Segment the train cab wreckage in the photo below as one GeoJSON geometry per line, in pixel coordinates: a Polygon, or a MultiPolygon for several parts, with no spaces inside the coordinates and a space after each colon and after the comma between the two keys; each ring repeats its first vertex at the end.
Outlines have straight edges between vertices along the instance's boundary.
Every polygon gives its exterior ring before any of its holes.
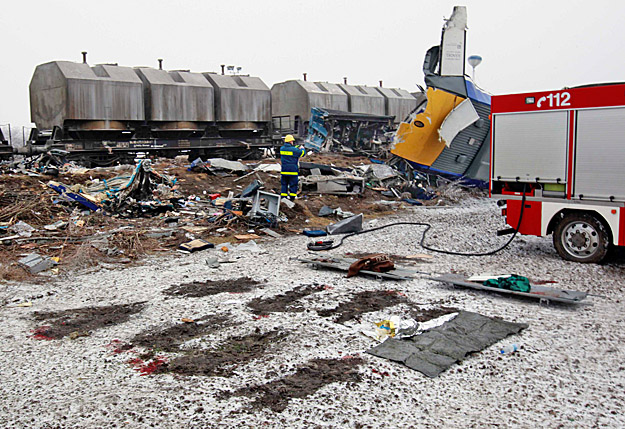
{"type": "Polygon", "coordinates": [[[430,48],[426,54],[423,66],[427,88],[426,99],[401,123],[395,135],[391,153],[410,162],[416,169],[429,173],[445,175],[458,178],[463,177],[480,181],[484,183],[488,181],[488,144],[490,133],[489,117],[491,108],[491,96],[479,88],[465,73],[465,37],[467,22],[466,7],[457,6],[443,28],[441,45],[430,48]]]}

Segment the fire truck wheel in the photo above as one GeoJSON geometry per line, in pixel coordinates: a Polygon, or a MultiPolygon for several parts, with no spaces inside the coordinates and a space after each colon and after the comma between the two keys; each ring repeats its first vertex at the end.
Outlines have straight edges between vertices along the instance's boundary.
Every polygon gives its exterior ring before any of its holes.
{"type": "Polygon", "coordinates": [[[608,234],[604,226],[595,216],[585,213],[577,213],[573,212],[565,215],[556,228],[553,236],[554,246],[561,257],[566,260],[583,263],[597,263],[604,259],[608,251],[610,246],[608,234]]]}

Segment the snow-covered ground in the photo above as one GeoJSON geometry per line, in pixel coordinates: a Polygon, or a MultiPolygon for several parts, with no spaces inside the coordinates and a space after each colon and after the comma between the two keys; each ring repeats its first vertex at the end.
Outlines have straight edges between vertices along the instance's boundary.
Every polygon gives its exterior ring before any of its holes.
{"type": "MultiPolygon", "coordinates": [[[[563,261],[556,253],[549,238],[519,237],[506,250],[489,257],[466,257],[437,254],[412,268],[429,273],[516,273],[537,281],[555,281],[552,287],[590,292],[589,306],[546,305],[487,292],[453,288],[427,279],[427,274],[408,281],[383,281],[359,276],[348,279],[340,272],[313,269],[295,259],[307,255],[305,236],[260,240],[264,253],[230,251],[230,261],[212,270],[205,261],[212,256],[224,257],[220,249],[150,258],[142,265],[113,267],[60,279],[42,276],[40,284],[10,284],[3,286],[12,303],[0,309],[0,427],[442,427],[625,427],[625,309],[623,303],[625,260],[619,259],[605,265],[586,265],[563,261]],[[389,308],[340,325],[318,315],[315,310],[333,308],[359,291],[393,289],[425,309],[448,306],[529,324],[529,328],[467,358],[433,380],[404,366],[363,353],[377,341],[361,334],[357,325],[381,320],[402,310],[389,308]],[[133,353],[114,353],[109,345],[115,339],[125,342],[146,329],[158,329],[180,323],[181,318],[198,318],[212,314],[227,315],[231,324],[208,333],[183,347],[211,349],[230,337],[279,329],[289,336],[271,346],[262,358],[241,365],[228,377],[161,374],[143,375],[127,363],[133,353]],[[348,355],[362,357],[360,383],[330,383],[308,397],[291,399],[284,412],[250,408],[251,398],[222,396],[224,392],[266,383],[294,372],[297,366],[315,358],[340,358],[348,355]],[[124,304],[145,301],[144,309],[125,322],[95,330],[87,337],[46,341],[34,339],[30,331],[43,323],[35,320],[32,313],[103,305],[124,304]],[[200,298],[171,297],[161,293],[171,286],[194,281],[235,279],[245,275],[261,282],[262,286],[241,294],[224,293],[200,298]],[[324,290],[301,299],[307,311],[279,313],[257,318],[245,304],[252,299],[285,293],[299,285],[327,285],[324,290]],[[500,347],[513,343],[522,346],[518,353],[500,356],[500,347]],[[14,307],[16,303],[31,300],[33,307],[14,307]]],[[[395,221],[432,222],[428,243],[436,247],[466,251],[493,249],[508,239],[494,235],[504,224],[493,201],[469,200],[456,207],[416,208],[397,217],[375,220],[375,227],[395,221]]],[[[423,227],[399,226],[347,239],[343,246],[329,253],[339,255],[349,252],[378,252],[402,255],[425,253],[418,245],[423,227]]]]}

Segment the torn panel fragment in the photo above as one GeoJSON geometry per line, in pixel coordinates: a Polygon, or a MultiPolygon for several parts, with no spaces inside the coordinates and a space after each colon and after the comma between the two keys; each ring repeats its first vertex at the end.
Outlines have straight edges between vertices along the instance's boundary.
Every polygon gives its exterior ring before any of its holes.
{"type": "Polygon", "coordinates": [[[448,148],[453,140],[460,132],[478,120],[479,116],[470,99],[466,99],[455,107],[444,120],[439,130],[439,136],[448,148]]]}

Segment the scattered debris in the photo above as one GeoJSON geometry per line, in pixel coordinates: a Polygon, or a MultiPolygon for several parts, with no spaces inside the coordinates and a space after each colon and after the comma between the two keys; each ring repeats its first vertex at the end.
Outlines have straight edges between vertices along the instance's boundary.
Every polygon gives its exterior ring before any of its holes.
{"type": "Polygon", "coordinates": [[[300,178],[302,190],[312,194],[352,195],[359,195],[364,191],[365,179],[361,177],[345,173],[342,173],[337,176],[315,175],[310,175],[300,178]]]}
{"type": "Polygon", "coordinates": [[[279,219],[279,211],[281,200],[280,195],[261,191],[257,191],[253,201],[250,216],[252,219],[260,217],[265,217],[270,216],[275,219],[279,219]]]}
{"type": "MultiPolygon", "coordinates": [[[[25,252],[36,252],[44,258],[62,257],[62,261],[55,270],[65,272],[115,263],[126,263],[156,252],[180,250],[180,245],[197,240],[215,244],[218,249],[233,250],[238,236],[248,236],[243,240],[256,240],[239,250],[263,251],[256,243],[263,234],[277,238],[304,230],[306,235],[325,234],[322,230],[328,226],[326,219],[346,220],[357,212],[378,216],[404,208],[399,202],[406,183],[423,190],[431,186],[422,175],[410,182],[410,170],[402,171],[394,165],[384,165],[363,157],[312,154],[299,167],[303,184],[309,176],[312,184],[317,176],[339,183],[345,177],[354,177],[358,186],[358,198],[345,197],[340,194],[316,194],[316,184],[311,188],[303,185],[296,203],[279,197],[279,163],[232,162],[213,158],[191,171],[181,165],[183,158],[174,161],[142,159],[137,164],[87,169],[64,161],[61,153],[56,153],[58,174],[46,186],[38,163],[27,161],[0,164],[0,230],[0,254],[8,263],[3,266],[0,276],[5,279],[34,280],[17,262],[25,252]],[[387,202],[377,189],[390,184],[398,187],[387,202]]],[[[442,194],[457,198],[467,190],[444,181],[446,191],[442,194]]],[[[438,199],[431,202],[420,200],[425,204],[441,203],[438,199]]]]}
{"type": "Polygon", "coordinates": [[[329,216],[335,213],[335,210],[328,206],[326,206],[324,205],[319,211],[318,216],[320,217],[329,216]]]}
{"type": "Polygon", "coordinates": [[[145,215],[152,215],[174,209],[181,198],[176,191],[176,180],[156,172],[148,160],[140,160],[130,178],[123,176],[92,183],[88,188],[79,185],[70,187],[58,182],[51,182],[47,184],[69,201],[75,201],[93,211],[102,210],[110,214],[114,213],[126,217],[135,217],[145,215]]]}
{"type": "Polygon", "coordinates": [[[368,255],[359,259],[350,265],[348,269],[347,278],[352,277],[357,275],[361,270],[365,270],[380,273],[388,272],[395,268],[393,261],[386,255],[382,254],[376,254],[372,255],[368,255]]]}
{"type": "Polygon", "coordinates": [[[263,253],[264,251],[254,240],[250,240],[239,245],[235,248],[239,251],[247,251],[255,253],[263,253]]]}
{"type": "Polygon", "coordinates": [[[380,341],[388,337],[401,339],[413,336],[418,332],[419,328],[418,322],[412,319],[403,319],[398,316],[392,316],[389,318],[376,323],[375,338],[380,341]]]}
{"type": "Polygon", "coordinates": [[[339,234],[343,234],[362,231],[362,226],[364,217],[362,213],[340,221],[334,224],[326,226],[327,233],[331,235],[339,234]]]}
{"type": "Polygon", "coordinates": [[[68,222],[61,220],[58,221],[48,225],[45,225],[44,228],[45,229],[49,231],[56,231],[64,229],[68,226],[68,222]]]}
{"type": "Polygon", "coordinates": [[[34,230],[35,231],[37,230],[30,225],[22,221],[18,221],[18,222],[8,228],[11,232],[15,233],[21,237],[31,237],[34,230]]]}
{"type": "Polygon", "coordinates": [[[305,235],[309,237],[317,237],[326,236],[328,235],[326,231],[316,229],[308,230],[310,229],[305,229],[301,232],[305,235]]]}
{"type": "Polygon", "coordinates": [[[262,238],[256,234],[241,234],[233,236],[238,240],[244,241],[248,240],[252,240],[259,239],[262,238]]]}
{"type": "Polygon", "coordinates": [[[393,129],[394,116],[377,115],[361,113],[354,113],[324,108],[312,107],[309,126],[305,144],[307,148],[325,152],[329,151],[363,153],[369,155],[381,156],[389,151],[390,140],[387,136],[393,129]]]}
{"type": "Polygon", "coordinates": [[[179,249],[192,253],[198,251],[204,250],[210,248],[214,248],[215,246],[214,244],[209,242],[202,239],[196,239],[189,242],[183,243],[179,245],[179,249]]]}
{"type": "Polygon", "coordinates": [[[49,269],[53,267],[59,263],[52,258],[34,253],[26,256],[18,261],[19,264],[25,268],[32,274],[38,274],[38,273],[49,269]]]}
{"type": "Polygon", "coordinates": [[[274,238],[281,238],[282,236],[282,235],[268,228],[261,228],[260,231],[274,238]]]}

